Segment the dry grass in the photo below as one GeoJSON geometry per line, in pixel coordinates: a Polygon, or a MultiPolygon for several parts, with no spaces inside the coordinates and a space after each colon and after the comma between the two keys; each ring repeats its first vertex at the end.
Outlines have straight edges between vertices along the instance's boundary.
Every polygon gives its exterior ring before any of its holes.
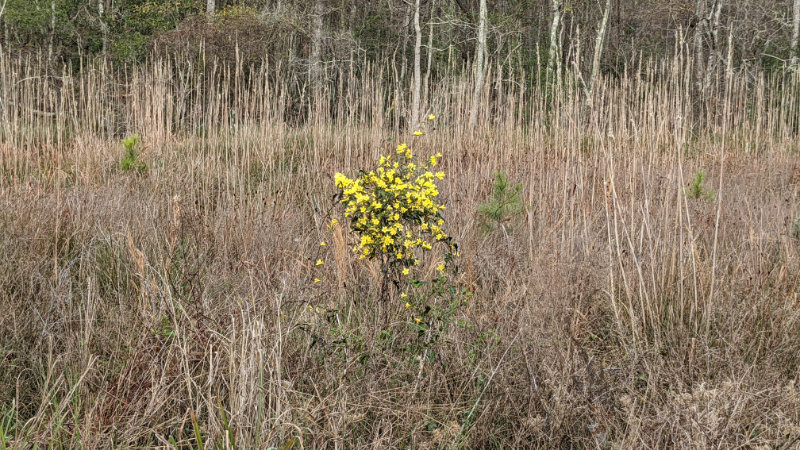
{"type": "Polygon", "coordinates": [[[683,60],[641,70],[641,76],[602,82],[594,92],[593,108],[575,91],[557,88],[549,99],[513,72],[488,76],[479,129],[466,129],[471,81],[449,76],[432,87],[427,109],[440,117],[435,131],[420,139],[401,133],[403,100],[391,69],[367,66],[360,75],[331,73],[327,104],[310,102],[295,74],[276,68],[209,67],[202,75],[162,60],[123,72],[101,64],[87,64],[77,75],[48,73],[37,61],[0,62],[0,368],[0,445],[78,447],[198,446],[198,434],[208,446],[251,448],[503,447],[616,448],[792,448],[800,443],[800,305],[797,292],[800,281],[800,83],[796,74],[748,81],[735,75],[717,85],[706,103],[693,99],[683,60]],[[379,281],[348,250],[342,236],[329,247],[336,262],[333,279],[320,288],[310,286],[310,271],[331,203],[333,173],[364,167],[393,145],[386,139],[409,139],[420,153],[445,153],[443,197],[450,229],[461,245],[463,275],[457,282],[475,295],[445,331],[422,364],[409,349],[417,340],[400,305],[374,303],[379,281]],[[490,193],[492,173],[500,169],[524,185],[525,213],[507,235],[480,233],[475,211],[490,193]],[[123,136],[140,133],[147,172],[140,174],[119,171],[123,136]],[[686,191],[696,171],[705,169],[714,199],[687,199],[686,191]]]}

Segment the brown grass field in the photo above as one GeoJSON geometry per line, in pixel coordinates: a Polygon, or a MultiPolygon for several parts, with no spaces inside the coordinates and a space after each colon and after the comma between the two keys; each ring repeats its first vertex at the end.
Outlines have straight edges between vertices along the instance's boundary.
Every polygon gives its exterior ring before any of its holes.
{"type": "Polygon", "coordinates": [[[725,74],[703,97],[693,94],[691,60],[644,64],[629,77],[602,80],[591,95],[563,84],[548,91],[530,87],[522,72],[496,70],[487,77],[478,128],[467,128],[472,81],[453,74],[431,84],[423,111],[437,115],[436,125],[421,137],[412,137],[402,119],[407,90],[390,67],[364,65],[359,71],[330,73],[325,91],[312,98],[298,74],[277,66],[193,68],[160,59],[126,70],[98,62],[53,71],[34,59],[0,61],[0,447],[14,448],[410,448],[797,448],[800,443],[800,80],[797,73],[753,77],[725,74]],[[473,294],[423,353],[410,351],[421,339],[401,301],[378,301],[378,269],[349,251],[350,234],[328,231],[335,191],[333,173],[367,168],[399,142],[407,142],[421,155],[443,152],[441,189],[447,227],[461,248],[457,286],[473,294]],[[489,198],[497,170],[522,185],[524,211],[491,232],[482,231],[476,209],[489,198]],[[140,134],[142,171],[120,169],[123,137],[140,134]],[[313,266],[322,251],[331,263],[325,283],[313,284],[313,266]],[[707,173],[699,199],[689,195],[697,172],[707,173]],[[318,241],[334,238],[323,250],[318,241]]]}

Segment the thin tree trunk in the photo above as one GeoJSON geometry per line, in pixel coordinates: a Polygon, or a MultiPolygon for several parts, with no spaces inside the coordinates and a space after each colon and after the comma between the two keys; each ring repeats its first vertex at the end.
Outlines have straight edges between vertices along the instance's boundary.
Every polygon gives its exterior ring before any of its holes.
{"type": "Polygon", "coordinates": [[[411,130],[417,130],[419,125],[420,111],[421,70],[420,66],[421,62],[421,57],[422,35],[419,18],[420,12],[420,0],[416,0],[414,12],[414,26],[415,34],[414,57],[412,95],[412,104],[410,122],[411,130]]]}
{"type": "MultiPolygon", "coordinates": [[[[2,5],[0,5],[0,22],[2,25],[4,29],[4,35],[3,44],[7,45],[9,37],[8,28],[7,24],[6,23],[2,18],[7,2],[7,0],[3,0],[2,5]]],[[[0,54],[2,54],[3,49],[1,44],[0,47],[0,54]]]]}
{"type": "Polygon", "coordinates": [[[562,56],[564,46],[563,45],[563,37],[565,29],[563,23],[559,32],[558,31],[557,47],[558,51],[555,60],[556,70],[555,83],[559,87],[562,80],[562,63],[564,60],[562,56]]]}
{"type": "Polygon", "coordinates": [[[206,14],[209,19],[213,18],[213,17],[215,13],[215,0],[206,0],[206,14]]]}
{"type": "Polygon", "coordinates": [[[104,18],[105,12],[105,0],[98,0],[98,13],[101,30],[102,46],[102,52],[103,56],[107,56],[108,42],[108,27],[106,23],[104,18]]]}
{"type": "Polygon", "coordinates": [[[554,68],[556,64],[556,58],[560,58],[559,33],[561,18],[562,0],[551,0],[552,20],[550,32],[550,43],[546,73],[548,83],[554,83],[554,68]]]}
{"type": "Polygon", "coordinates": [[[798,47],[799,43],[800,35],[800,0],[794,0],[793,13],[794,11],[793,20],[793,30],[791,42],[791,49],[792,53],[791,60],[791,66],[796,67],[798,63],[800,48],[798,47]]]}
{"type": "Polygon", "coordinates": [[[408,5],[406,9],[406,15],[403,24],[404,33],[401,53],[402,61],[399,77],[400,83],[404,82],[407,69],[407,50],[409,35],[407,31],[407,26],[411,23],[412,17],[412,6],[408,5]]]}
{"type": "Polygon", "coordinates": [[[711,13],[713,18],[710,22],[711,28],[710,27],[711,45],[709,50],[708,63],[705,73],[704,90],[708,89],[711,84],[716,68],[717,61],[719,58],[718,54],[719,50],[719,34],[722,4],[722,0],[717,0],[711,13]]]}
{"type": "Polygon", "coordinates": [[[423,90],[423,100],[427,105],[429,101],[429,83],[432,65],[433,49],[433,24],[436,4],[435,0],[432,0],[431,9],[427,50],[427,63],[426,72],[424,77],[423,90]]]}
{"type": "Polygon", "coordinates": [[[605,10],[597,33],[592,65],[592,70],[589,82],[589,92],[593,90],[594,85],[599,73],[600,62],[602,54],[607,25],[611,9],[612,4],[611,0],[606,0],[605,10]]]}
{"type": "Polygon", "coordinates": [[[475,62],[476,64],[475,85],[472,98],[472,105],[469,122],[470,128],[473,129],[477,124],[478,110],[480,102],[481,91],[484,81],[484,63],[486,48],[486,33],[487,11],[486,0],[480,0],[479,24],[478,33],[478,44],[476,50],[475,62]]]}
{"type": "Polygon", "coordinates": [[[51,13],[50,34],[48,48],[48,61],[52,63],[54,48],[55,25],[56,23],[56,13],[55,0],[51,0],[51,13]]]}
{"type": "Polygon", "coordinates": [[[312,34],[311,51],[309,61],[309,77],[312,90],[312,94],[315,101],[320,93],[321,75],[321,64],[323,25],[323,9],[322,0],[315,0],[312,16],[312,34]]]}
{"type": "Polygon", "coordinates": [[[696,79],[696,84],[701,91],[702,91],[704,76],[703,40],[703,34],[705,30],[705,0],[697,0],[695,14],[696,23],[694,37],[694,43],[696,79]]]}

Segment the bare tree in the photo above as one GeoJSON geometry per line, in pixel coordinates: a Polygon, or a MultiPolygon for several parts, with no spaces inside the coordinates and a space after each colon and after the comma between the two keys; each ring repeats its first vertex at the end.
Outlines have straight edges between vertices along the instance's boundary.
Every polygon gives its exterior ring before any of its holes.
{"type": "Polygon", "coordinates": [[[547,73],[547,82],[555,82],[553,75],[556,62],[556,58],[560,58],[560,38],[559,33],[561,18],[562,0],[551,0],[552,20],[550,31],[550,41],[546,73],[547,73]]]}
{"type": "Polygon", "coordinates": [[[412,130],[417,130],[419,124],[420,112],[421,68],[420,70],[421,58],[422,34],[419,20],[420,12],[420,0],[415,0],[414,9],[414,16],[413,20],[415,33],[414,58],[412,88],[412,102],[410,124],[412,130]]]}
{"type": "MultiPolygon", "coordinates": [[[[6,24],[2,21],[2,17],[4,13],[7,2],[7,0],[3,0],[2,4],[0,7],[0,23],[2,23],[5,31],[5,37],[4,42],[8,42],[8,28],[6,24]]],[[[0,43],[0,55],[2,55],[2,46],[0,43]]]]}
{"type": "Polygon", "coordinates": [[[323,0],[315,0],[312,15],[312,32],[311,49],[309,61],[309,74],[312,91],[315,96],[319,94],[319,89],[321,81],[321,60],[323,40],[323,0]]]}
{"type": "Polygon", "coordinates": [[[791,41],[791,50],[792,54],[791,59],[791,66],[796,67],[798,63],[798,52],[800,52],[800,48],[798,46],[798,41],[800,37],[800,0],[794,0],[793,9],[793,31],[791,41]]]}
{"type": "Polygon", "coordinates": [[[102,49],[102,53],[104,56],[107,54],[108,46],[108,27],[106,23],[104,18],[105,12],[105,0],[98,0],[98,13],[99,21],[101,29],[102,49]]]}
{"type": "Polygon", "coordinates": [[[208,18],[212,18],[215,13],[215,0],[206,0],[206,13],[208,18]]]}
{"type": "Polygon", "coordinates": [[[710,44],[708,60],[708,63],[705,70],[705,75],[704,90],[710,86],[716,69],[717,61],[722,58],[718,56],[720,44],[719,32],[721,23],[721,13],[723,4],[722,0],[715,0],[715,3],[712,7],[709,17],[712,19],[709,21],[710,29],[709,27],[710,44]]]}
{"type": "Polygon", "coordinates": [[[479,22],[478,33],[478,42],[476,50],[475,62],[476,66],[475,81],[475,85],[472,98],[472,105],[470,115],[469,124],[472,129],[477,123],[477,114],[480,101],[481,91],[484,81],[484,63],[486,48],[486,35],[487,9],[486,0],[480,0],[479,22]]]}
{"type": "Polygon", "coordinates": [[[427,62],[426,71],[423,84],[423,98],[425,102],[428,102],[429,96],[429,85],[431,70],[433,59],[433,45],[434,27],[433,29],[434,16],[436,9],[436,1],[432,0],[430,15],[429,30],[427,49],[427,62]]]}
{"type": "Polygon", "coordinates": [[[54,49],[55,30],[56,22],[56,9],[55,0],[51,0],[51,14],[50,33],[48,49],[48,61],[52,61],[54,49]]]}
{"type": "Polygon", "coordinates": [[[696,21],[693,40],[694,45],[696,77],[696,82],[698,87],[702,87],[702,80],[704,79],[703,48],[703,40],[705,12],[706,3],[705,0],[697,0],[695,8],[695,21],[696,21]]]}
{"type": "Polygon", "coordinates": [[[605,8],[603,14],[597,33],[592,65],[592,70],[589,82],[589,91],[593,90],[594,84],[599,72],[600,61],[602,54],[608,20],[612,4],[610,0],[606,0],[605,8]]]}

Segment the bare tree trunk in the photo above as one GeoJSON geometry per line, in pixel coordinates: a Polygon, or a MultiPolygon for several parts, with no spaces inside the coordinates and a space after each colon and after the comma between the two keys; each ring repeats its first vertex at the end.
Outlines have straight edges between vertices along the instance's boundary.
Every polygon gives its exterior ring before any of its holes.
{"type": "Polygon", "coordinates": [[[551,0],[552,20],[550,32],[550,43],[546,73],[548,83],[554,83],[554,67],[556,63],[556,58],[560,58],[559,32],[561,17],[562,0],[551,0]]]}
{"type": "Polygon", "coordinates": [[[709,88],[716,70],[717,60],[721,58],[718,56],[719,50],[719,34],[722,4],[722,0],[717,0],[711,12],[710,31],[711,41],[711,46],[709,50],[708,62],[705,73],[704,90],[709,88]]]}
{"type": "Polygon", "coordinates": [[[105,12],[105,0],[98,0],[98,13],[101,30],[102,46],[102,52],[103,56],[107,55],[108,43],[108,27],[106,23],[104,18],[105,12]]]}
{"type": "Polygon", "coordinates": [[[213,17],[215,13],[215,0],[206,0],[206,14],[209,19],[213,18],[213,17]]]}
{"type": "MultiPolygon", "coordinates": [[[[3,0],[2,5],[0,5],[0,22],[3,26],[4,30],[4,38],[3,43],[7,45],[9,37],[8,28],[7,24],[2,19],[7,2],[7,0],[3,0]]],[[[2,51],[3,51],[2,45],[0,45],[0,56],[2,55],[2,51]]]]}
{"type": "Polygon", "coordinates": [[[55,0],[51,0],[51,13],[50,34],[48,48],[48,61],[52,63],[54,48],[55,25],[56,23],[56,11],[55,0]]]}
{"type": "Polygon", "coordinates": [[[478,44],[476,50],[475,62],[476,64],[475,85],[472,98],[472,105],[469,122],[470,128],[474,128],[477,123],[477,119],[482,87],[484,82],[484,63],[486,48],[486,33],[487,11],[486,0],[480,0],[479,24],[478,33],[478,44]]]}
{"type": "Polygon", "coordinates": [[[696,23],[694,36],[696,80],[696,84],[701,91],[702,91],[704,76],[703,40],[703,35],[705,31],[705,0],[697,0],[696,3],[695,17],[696,23]]]}
{"type": "Polygon", "coordinates": [[[420,12],[420,0],[416,0],[414,10],[414,26],[415,34],[414,55],[412,89],[412,102],[410,122],[411,131],[418,130],[420,115],[420,101],[421,79],[421,57],[422,35],[419,18],[420,12]]]}
{"type": "Polygon", "coordinates": [[[323,27],[323,9],[322,0],[315,0],[312,16],[312,34],[311,51],[309,61],[309,75],[312,92],[315,101],[320,93],[321,73],[321,59],[322,49],[323,27]]]}
{"type": "Polygon", "coordinates": [[[598,28],[592,64],[592,70],[589,82],[589,91],[591,92],[593,89],[595,81],[598,76],[599,72],[600,61],[602,54],[608,19],[609,17],[612,4],[610,0],[606,0],[605,10],[599,27],[598,28]]]}
{"type": "Polygon", "coordinates": [[[791,66],[796,67],[798,63],[798,52],[800,52],[800,48],[798,46],[798,41],[800,38],[800,0],[794,0],[793,13],[794,11],[793,20],[793,31],[791,41],[791,49],[792,53],[791,60],[791,66]]]}
{"type": "Polygon", "coordinates": [[[428,41],[427,46],[427,65],[423,85],[423,100],[427,105],[429,101],[429,83],[432,65],[433,49],[433,24],[436,5],[435,0],[433,0],[431,6],[428,41]]]}
{"type": "Polygon", "coordinates": [[[407,69],[407,48],[409,36],[407,29],[408,25],[411,24],[412,18],[412,6],[409,4],[406,11],[405,19],[403,23],[403,31],[404,29],[403,38],[402,49],[401,53],[402,61],[399,77],[398,79],[400,83],[404,82],[407,69]]]}

